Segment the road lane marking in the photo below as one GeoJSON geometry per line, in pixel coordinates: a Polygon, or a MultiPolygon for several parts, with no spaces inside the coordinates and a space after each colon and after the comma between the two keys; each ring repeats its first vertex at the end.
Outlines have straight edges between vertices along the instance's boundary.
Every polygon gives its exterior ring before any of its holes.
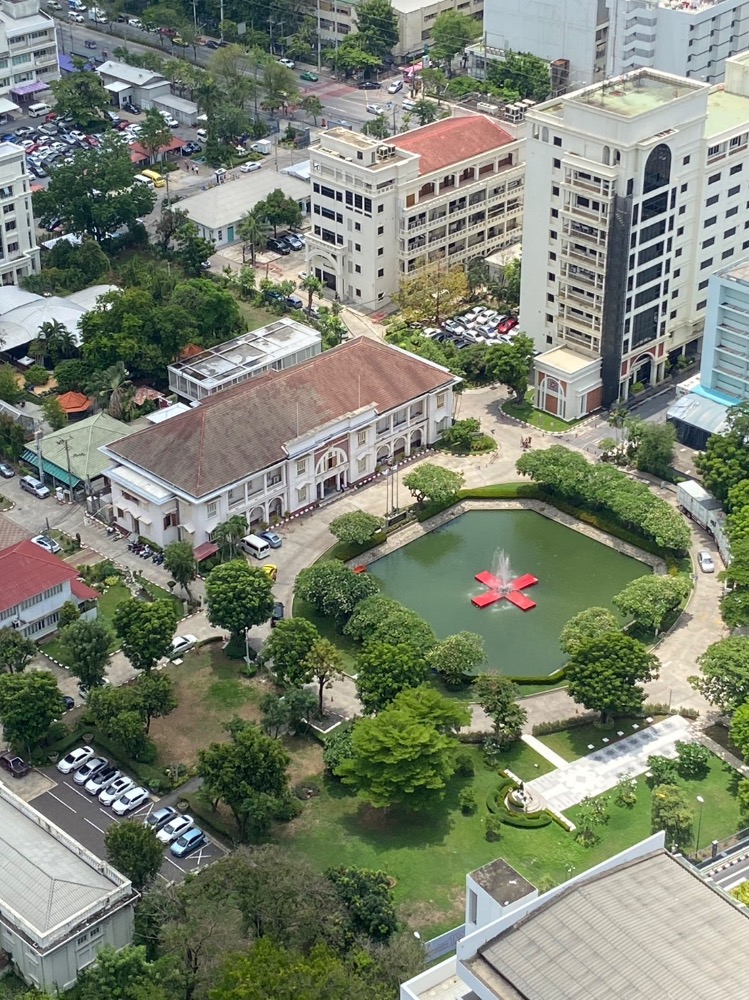
{"type": "Polygon", "coordinates": [[[51,791],[47,793],[59,803],[69,810],[75,814],[77,814],[77,810],[76,810],[61,799],[52,792],[51,791]]]}
{"type": "Polygon", "coordinates": [[[85,817],[83,817],[84,821],[88,823],[100,832],[100,833],[105,834],[106,831],[92,821],[85,817]]]}

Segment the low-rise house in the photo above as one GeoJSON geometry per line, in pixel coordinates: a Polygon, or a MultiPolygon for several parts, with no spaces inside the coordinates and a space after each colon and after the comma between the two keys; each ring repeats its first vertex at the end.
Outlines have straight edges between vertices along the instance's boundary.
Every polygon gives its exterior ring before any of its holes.
{"type": "Polygon", "coordinates": [[[196,547],[210,540],[215,527],[234,515],[244,515],[252,528],[311,507],[372,476],[377,470],[436,443],[453,419],[453,389],[460,380],[445,368],[369,338],[358,338],[283,371],[273,371],[208,397],[192,409],[102,448],[112,463],[105,474],[111,483],[114,519],[122,529],[143,535],[162,546],[176,540],[188,540],[196,547]]]}
{"type": "Polygon", "coordinates": [[[28,638],[36,640],[57,630],[60,608],[69,600],[77,606],[83,618],[92,619],[97,616],[99,594],[79,579],[77,569],[30,540],[23,540],[0,550],[0,628],[14,627],[28,638]]]}

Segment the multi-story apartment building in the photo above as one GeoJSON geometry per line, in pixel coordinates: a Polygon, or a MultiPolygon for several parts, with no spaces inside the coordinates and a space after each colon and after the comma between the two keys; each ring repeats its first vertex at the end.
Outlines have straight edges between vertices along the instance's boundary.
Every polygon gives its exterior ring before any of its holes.
{"type": "Polygon", "coordinates": [[[312,183],[312,233],[307,237],[308,268],[342,299],[366,310],[380,307],[397,289],[401,279],[426,264],[442,261],[448,266],[485,256],[520,240],[523,209],[523,140],[484,115],[445,119],[383,141],[340,127],[325,131],[310,149],[312,183]]]}
{"type": "Polygon", "coordinates": [[[528,112],[526,188],[534,193],[527,202],[524,223],[521,313],[524,329],[545,353],[536,359],[537,404],[569,420],[627,397],[631,390],[659,382],[681,353],[697,355],[701,344],[710,275],[732,257],[740,257],[749,247],[749,206],[744,178],[749,172],[749,53],[728,60],[725,85],[717,87],[644,69],[540,105],[528,112]]]}
{"type": "Polygon", "coordinates": [[[706,323],[701,363],[700,383],[705,390],[721,395],[731,404],[749,399],[749,258],[745,258],[717,271],[710,280],[706,323]]]}
{"type": "Polygon", "coordinates": [[[176,540],[189,540],[196,548],[210,541],[216,526],[234,515],[244,515],[252,529],[311,507],[436,442],[452,421],[454,385],[461,381],[444,368],[396,348],[362,336],[283,371],[273,371],[212,395],[190,410],[101,448],[113,463],[106,474],[111,483],[114,518],[122,529],[139,533],[162,546],[176,540]]]}
{"type": "Polygon", "coordinates": [[[570,89],[595,83],[607,76],[618,75],[636,68],[649,68],[710,83],[723,81],[727,58],[749,47],[749,5],[743,0],[641,0],[562,0],[557,5],[535,0],[519,6],[514,0],[486,0],[484,13],[485,45],[495,50],[530,52],[551,62],[558,59],[569,60],[570,89]]]}
{"type": "MultiPolygon", "coordinates": [[[[482,20],[485,0],[392,0],[392,7],[398,17],[399,39],[392,52],[395,63],[403,63],[422,56],[425,48],[432,44],[432,30],[437,16],[446,11],[455,11],[482,20]]],[[[318,0],[317,11],[320,42],[327,47],[334,46],[350,33],[357,31],[356,4],[339,0],[318,0]]]]}
{"type": "Polygon", "coordinates": [[[58,56],[55,23],[50,15],[39,10],[39,0],[0,0],[0,100],[0,111],[12,110],[15,105],[33,102],[33,94],[46,90],[50,82],[59,78],[58,56]]]}
{"type": "Polygon", "coordinates": [[[30,179],[26,168],[25,153],[22,148],[10,143],[1,143],[0,149],[0,282],[4,285],[16,284],[24,277],[40,269],[40,252],[36,242],[31,202],[30,179]]]}

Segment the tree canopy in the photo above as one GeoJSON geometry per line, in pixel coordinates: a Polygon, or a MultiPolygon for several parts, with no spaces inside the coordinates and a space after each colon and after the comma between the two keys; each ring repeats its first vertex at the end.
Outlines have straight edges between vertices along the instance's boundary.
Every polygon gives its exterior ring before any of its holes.
{"type": "Polygon", "coordinates": [[[438,642],[427,654],[428,663],[442,678],[447,685],[456,687],[465,682],[468,677],[476,673],[486,660],[486,652],[483,638],[479,634],[463,631],[449,636],[438,642]]]}
{"type": "Polygon", "coordinates": [[[492,720],[494,737],[501,743],[509,743],[518,740],[527,719],[527,711],[518,704],[520,690],[516,684],[504,676],[484,674],[477,677],[473,684],[476,700],[492,720]]]}
{"type": "Polygon", "coordinates": [[[447,268],[438,264],[431,264],[421,268],[412,276],[402,278],[397,292],[392,295],[392,299],[400,308],[404,322],[428,321],[438,325],[447,316],[454,314],[467,299],[469,294],[469,288],[464,269],[459,266],[447,268]]]}
{"type": "Polygon", "coordinates": [[[711,703],[725,713],[730,713],[749,700],[749,637],[727,637],[712,644],[708,648],[698,659],[701,675],[688,678],[690,682],[711,703]]]}
{"type": "Polygon", "coordinates": [[[573,655],[589,641],[607,633],[616,632],[618,625],[617,620],[613,613],[603,607],[591,607],[580,612],[571,618],[564,626],[560,636],[560,645],[564,653],[573,655]]]}
{"type": "Polygon", "coordinates": [[[138,819],[126,819],[106,827],[105,842],[107,858],[116,869],[130,879],[136,889],[140,891],[155,879],[164,859],[163,846],[157,839],[155,830],[138,819]]]}
{"type": "Polygon", "coordinates": [[[8,626],[0,629],[0,670],[12,673],[19,673],[23,671],[28,662],[37,652],[36,644],[17,629],[8,626]]]}
{"type": "Polygon", "coordinates": [[[285,687],[299,687],[311,680],[311,671],[306,661],[315,643],[319,638],[319,633],[316,627],[305,618],[293,617],[279,621],[270,634],[263,647],[263,657],[265,661],[272,660],[273,673],[278,683],[285,687]]]}
{"type": "Polygon", "coordinates": [[[135,669],[149,672],[156,663],[170,652],[171,644],[180,616],[175,602],[169,599],[159,599],[149,603],[131,597],[117,606],[113,619],[114,628],[122,643],[122,649],[135,669]]]}
{"type": "Polygon", "coordinates": [[[574,701],[588,709],[600,711],[603,722],[615,715],[633,714],[641,707],[644,699],[644,691],[638,682],[648,682],[658,677],[659,661],[638,642],[630,637],[619,632],[604,634],[586,643],[572,656],[567,665],[566,676],[568,683],[568,692],[574,701]]]}
{"type": "Polygon", "coordinates": [[[368,573],[356,574],[341,562],[332,560],[319,562],[302,570],[297,576],[295,586],[296,596],[312,604],[317,612],[333,619],[339,627],[343,627],[360,601],[378,592],[378,584],[368,573]]]}
{"type": "Polygon", "coordinates": [[[746,445],[749,435],[749,402],[745,401],[729,409],[726,416],[727,430],[722,434],[712,434],[708,440],[705,451],[696,457],[696,466],[702,477],[705,488],[724,504],[727,500],[730,489],[744,480],[749,480],[749,450],[746,445]]]}
{"type": "Polygon", "coordinates": [[[387,642],[370,643],[356,658],[356,691],[366,715],[376,714],[391,704],[399,693],[405,689],[418,687],[426,680],[428,669],[426,662],[410,645],[404,644],[395,645],[387,642]]]}
{"type": "Polygon", "coordinates": [[[445,10],[437,15],[432,26],[431,32],[433,43],[431,50],[432,59],[445,65],[446,70],[450,75],[452,60],[457,54],[463,52],[465,48],[481,36],[481,24],[469,15],[453,10],[445,10]]]}
{"type": "Polygon", "coordinates": [[[330,532],[341,542],[345,544],[361,545],[367,542],[381,528],[382,522],[380,518],[361,510],[355,510],[340,515],[332,520],[329,526],[330,532]]]}
{"type": "Polygon", "coordinates": [[[79,69],[75,72],[67,73],[49,84],[55,97],[55,111],[61,118],[69,115],[76,126],[89,130],[97,126],[101,127],[104,111],[111,107],[111,96],[104,86],[100,75],[92,70],[79,69]]]}
{"type": "Polygon", "coordinates": [[[447,505],[456,499],[464,483],[464,477],[462,473],[455,472],[442,466],[429,462],[422,462],[403,477],[403,483],[419,504],[430,504],[447,505]]]}
{"type": "Polygon", "coordinates": [[[618,594],[614,596],[613,603],[623,615],[633,618],[637,624],[644,628],[659,632],[668,615],[678,608],[691,589],[689,579],[684,575],[657,575],[651,573],[633,580],[618,594]]]}
{"type": "Polygon", "coordinates": [[[79,617],[75,622],[68,625],[61,631],[60,640],[67,653],[70,668],[88,689],[102,685],[109,658],[109,646],[111,635],[106,626],[96,619],[89,621],[79,617]]]}
{"type": "Polygon", "coordinates": [[[211,571],[206,581],[206,597],[209,621],[215,626],[227,629],[235,637],[241,636],[250,628],[268,621],[273,609],[272,583],[267,575],[259,568],[248,565],[244,559],[237,559],[217,566],[211,571]]]}
{"type": "Polygon", "coordinates": [[[36,670],[26,673],[0,674],[0,716],[5,738],[10,744],[23,747],[29,752],[41,743],[53,721],[60,716],[63,708],[62,698],[55,677],[49,671],[36,670]]]}

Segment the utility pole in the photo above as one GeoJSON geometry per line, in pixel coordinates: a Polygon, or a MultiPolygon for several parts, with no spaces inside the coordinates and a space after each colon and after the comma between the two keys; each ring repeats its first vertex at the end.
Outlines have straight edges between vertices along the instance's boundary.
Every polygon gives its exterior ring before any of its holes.
{"type": "Polygon", "coordinates": [[[35,441],[37,448],[37,462],[39,478],[42,483],[44,482],[44,475],[42,451],[42,445],[43,435],[42,422],[38,421],[34,431],[35,441]]]}
{"type": "Polygon", "coordinates": [[[197,17],[197,0],[192,0],[194,23],[196,30],[198,26],[197,17]]]}
{"type": "Polygon", "coordinates": [[[224,40],[223,34],[224,12],[224,0],[220,0],[220,40],[224,40]]]}
{"type": "Polygon", "coordinates": [[[319,73],[321,70],[321,17],[320,0],[317,0],[316,6],[317,24],[317,67],[319,73]]]}

